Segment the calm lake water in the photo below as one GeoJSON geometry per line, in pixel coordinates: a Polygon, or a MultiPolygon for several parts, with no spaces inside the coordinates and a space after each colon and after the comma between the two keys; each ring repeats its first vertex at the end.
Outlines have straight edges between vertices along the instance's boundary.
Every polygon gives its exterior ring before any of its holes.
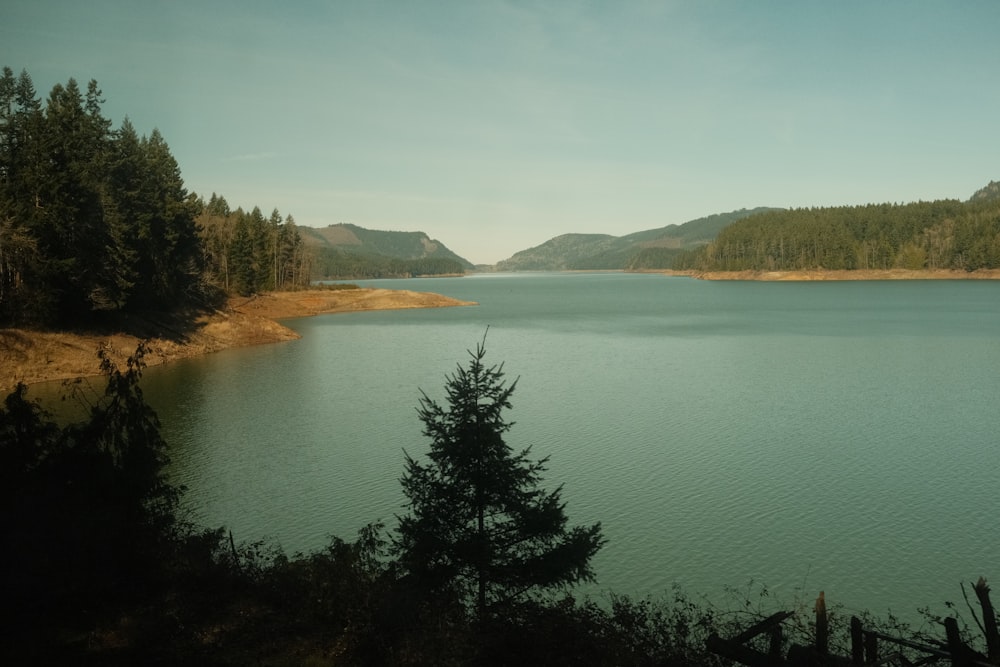
{"type": "Polygon", "coordinates": [[[288,321],[304,338],[294,342],[235,350],[148,370],[145,391],[159,411],[172,452],[174,481],[187,485],[186,505],[205,525],[230,527],[238,541],[272,537],[289,552],[322,548],[332,533],[351,540],[362,525],[380,519],[391,525],[402,508],[403,449],[416,456],[428,448],[415,410],[421,389],[441,401],[445,378],[488,331],[486,361],[503,362],[510,379],[520,377],[509,418],[516,422],[507,440],[515,449],[531,445],[536,456],[551,456],[546,486],[562,485],[571,523],[602,522],[608,542],[595,561],[599,584],[586,590],[657,596],[678,582],[687,592],[719,598],[727,586],[745,589],[751,580],[765,584],[780,604],[812,601],[818,591],[849,609],[907,612],[961,598],[960,584],[984,575],[1000,581],[1000,466],[997,462],[1000,414],[1000,283],[984,281],[797,283],[707,282],[657,275],[607,274],[503,274],[362,284],[431,291],[481,303],[476,307],[341,314],[288,321]]]}

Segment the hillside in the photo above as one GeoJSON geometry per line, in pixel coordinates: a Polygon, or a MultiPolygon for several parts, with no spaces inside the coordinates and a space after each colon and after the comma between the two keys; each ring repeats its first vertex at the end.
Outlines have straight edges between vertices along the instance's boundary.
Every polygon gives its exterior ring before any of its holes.
{"type": "Polygon", "coordinates": [[[724,228],[711,243],[676,258],[673,268],[701,272],[763,272],[903,270],[916,271],[987,271],[1000,268],[1000,199],[987,196],[996,187],[988,186],[970,201],[944,200],[903,204],[878,204],[771,211],[740,220],[724,228]]]}
{"type": "Polygon", "coordinates": [[[351,224],[342,223],[322,228],[299,227],[300,233],[306,245],[314,250],[316,258],[312,272],[314,278],[351,278],[404,277],[424,275],[460,274],[474,267],[471,263],[453,252],[439,241],[430,238],[423,232],[407,232],[370,230],[351,224]]]}
{"type": "Polygon", "coordinates": [[[538,246],[521,251],[495,265],[498,271],[662,269],[669,268],[672,256],[681,251],[708,243],[725,227],[735,221],[750,215],[774,209],[758,208],[750,210],[746,209],[704,217],[679,225],[672,224],[661,228],[646,230],[619,237],[602,234],[567,234],[556,237],[538,246]]]}

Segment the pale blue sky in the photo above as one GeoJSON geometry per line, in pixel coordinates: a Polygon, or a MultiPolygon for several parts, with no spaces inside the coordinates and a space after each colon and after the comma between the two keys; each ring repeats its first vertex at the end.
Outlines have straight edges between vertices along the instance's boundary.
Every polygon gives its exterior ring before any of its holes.
{"type": "Polygon", "coordinates": [[[5,0],[0,15],[0,64],[29,71],[42,98],[56,82],[97,80],[107,100],[103,111],[117,126],[127,114],[141,134],[158,127],[178,160],[189,191],[223,194],[232,205],[292,213],[299,223],[316,227],[347,221],[369,228],[426,232],[474,263],[492,263],[566,232],[625,234],[744,207],[859,204],[967,197],[1000,175],[1000,1],[787,1],[747,0],[632,2],[514,1],[281,2],[5,0]]]}

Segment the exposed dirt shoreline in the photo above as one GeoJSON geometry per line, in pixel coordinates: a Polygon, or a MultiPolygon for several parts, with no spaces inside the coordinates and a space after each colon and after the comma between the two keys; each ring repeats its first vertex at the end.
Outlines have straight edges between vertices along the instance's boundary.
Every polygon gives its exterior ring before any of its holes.
{"type": "Polygon", "coordinates": [[[149,366],[237,347],[292,340],[301,336],[276,320],[342,312],[477,305],[428,292],[363,288],[344,290],[316,290],[268,293],[248,298],[232,298],[224,310],[192,314],[188,317],[153,315],[132,318],[124,322],[120,329],[106,332],[56,332],[21,329],[0,329],[0,389],[5,393],[21,382],[28,384],[90,376],[98,373],[97,349],[104,348],[121,368],[143,338],[148,340],[150,351],[145,360],[149,366]]]}
{"type": "Polygon", "coordinates": [[[1000,280],[1000,270],[983,270],[970,272],[953,270],[920,270],[891,269],[887,270],[813,270],[791,271],[720,271],[716,272],[666,271],[660,272],[669,275],[687,276],[705,280],[768,281],[864,281],[887,280],[1000,280]]]}

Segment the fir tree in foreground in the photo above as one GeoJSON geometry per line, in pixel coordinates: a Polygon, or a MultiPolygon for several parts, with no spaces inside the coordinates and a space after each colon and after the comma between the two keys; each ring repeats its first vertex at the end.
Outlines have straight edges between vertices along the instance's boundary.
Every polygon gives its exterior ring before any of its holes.
{"type": "Polygon", "coordinates": [[[461,366],[446,381],[447,406],[442,406],[423,393],[418,413],[431,444],[425,463],[406,455],[406,471],[401,481],[411,512],[400,519],[396,547],[401,564],[416,584],[430,594],[452,596],[473,605],[480,618],[504,605],[538,592],[555,590],[593,579],[590,560],[605,542],[599,525],[568,528],[560,486],[550,493],[539,487],[547,459],[531,460],[529,447],[517,454],[503,439],[513,423],[504,420],[503,411],[511,407],[510,399],[517,382],[506,384],[502,365],[485,366],[485,340],[477,345],[466,368],[461,366]]]}

